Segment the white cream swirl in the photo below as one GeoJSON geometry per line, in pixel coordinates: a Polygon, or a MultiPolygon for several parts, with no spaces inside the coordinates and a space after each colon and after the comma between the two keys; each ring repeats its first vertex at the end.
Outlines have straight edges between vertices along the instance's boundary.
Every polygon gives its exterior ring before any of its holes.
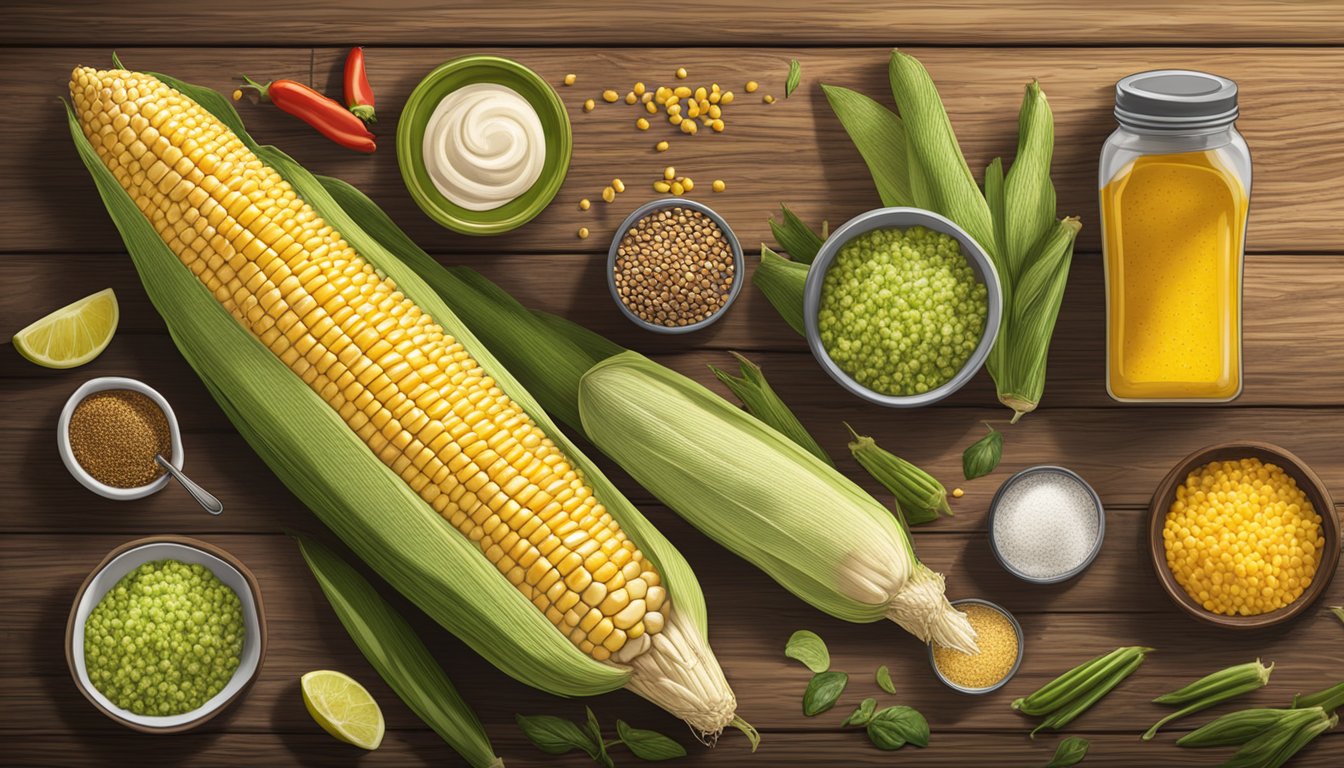
{"type": "Polygon", "coordinates": [[[543,128],[536,111],[519,93],[505,86],[492,83],[477,83],[454,90],[440,102],[427,122],[423,142],[424,164],[437,189],[450,201],[468,210],[483,211],[500,207],[526,192],[540,176],[546,153],[543,128]]]}

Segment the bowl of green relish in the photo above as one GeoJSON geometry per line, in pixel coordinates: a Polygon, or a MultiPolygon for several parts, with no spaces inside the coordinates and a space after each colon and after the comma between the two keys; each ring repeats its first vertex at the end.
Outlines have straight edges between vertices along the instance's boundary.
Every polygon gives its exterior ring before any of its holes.
{"type": "Polygon", "coordinates": [[[973,238],[949,219],[928,210],[893,206],[864,212],[837,228],[823,244],[807,276],[804,295],[804,322],[809,348],[824,370],[847,390],[868,401],[888,407],[917,407],[943,400],[970,381],[987,360],[1001,325],[1003,299],[1000,280],[991,258],[973,238]]]}
{"type": "Polygon", "coordinates": [[[231,554],[200,540],[176,536],[159,536],[126,542],[109,553],[91,573],[77,593],[67,626],[66,657],[77,688],[95,707],[110,718],[134,730],[150,733],[178,733],[201,725],[242,697],[259,673],[266,652],[266,629],[260,593],[253,574],[231,554]]]}

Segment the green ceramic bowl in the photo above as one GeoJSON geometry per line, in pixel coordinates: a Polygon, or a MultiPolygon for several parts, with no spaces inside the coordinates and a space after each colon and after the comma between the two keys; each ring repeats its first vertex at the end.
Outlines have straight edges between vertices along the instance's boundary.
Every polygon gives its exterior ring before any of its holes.
{"type": "Polygon", "coordinates": [[[418,206],[435,221],[452,230],[469,235],[495,235],[512,230],[531,220],[547,206],[561,187],[569,166],[572,147],[571,126],[563,104],[554,90],[535,72],[512,60],[488,55],[471,55],[449,61],[434,69],[421,81],[408,98],[398,123],[396,147],[399,166],[405,185],[418,206]],[[457,88],[484,82],[504,85],[519,93],[535,110],[544,129],[546,154],[541,174],[535,183],[519,197],[500,207],[484,211],[471,211],[451,202],[438,191],[424,165],[422,146],[427,122],[442,99],[457,88]]]}

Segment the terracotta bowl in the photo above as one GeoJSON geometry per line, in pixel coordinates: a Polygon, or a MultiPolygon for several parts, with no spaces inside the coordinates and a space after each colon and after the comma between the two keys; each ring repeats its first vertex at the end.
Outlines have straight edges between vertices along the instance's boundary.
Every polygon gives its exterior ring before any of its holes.
{"type": "Polygon", "coordinates": [[[166,734],[190,730],[208,721],[242,697],[258,676],[266,655],[267,632],[261,596],[255,577],[243,563],[226,551],[200,540],[180,536],[162,535],[127,542],[112,550],[90,574],[76,595],[66,629],[65,648],[68,663],[77,688],[102,713],[118,723],[139,732],[166,734]],[[98,690],[89,679],[83,653],[84,626],[89,615],[106,593],[128,573],[143,563],[163,559],[173,559],[190,564],[201,564],[238,595],[242,606],[245,637],[239,665],[223,689],[197,709],[172,716],[145,716],[118,707],[98,690]]]}
{"type": "Polygon", "coordinates": [[[1149,512],[1149,549],[1158,579],[1171,599],[1187,613],[1204,622],[1226,628],[1246,630],[1274,626],[1287,622],[1303,612],[1326,591],[1334,575],[1340,556],[1340,523],[1329,491],[1320,479],[1306,464],[1282,447],[1263,442],[1220,443],[1192,453],[1176,465],[1161,482],[1154,495],[1149,512]],[[1293,603],[1268,613],[1251,616],[1233,616],[1211,613],[1190,596],[1176,580],[1167,563],[1163,533],[1166,516],[1178,488],[1191,472],[1213,461],[1239,460],[1253,457],[1281,467],[1305,493],[1321,518],[1325,544],[1311,584],[1293,603]]]}

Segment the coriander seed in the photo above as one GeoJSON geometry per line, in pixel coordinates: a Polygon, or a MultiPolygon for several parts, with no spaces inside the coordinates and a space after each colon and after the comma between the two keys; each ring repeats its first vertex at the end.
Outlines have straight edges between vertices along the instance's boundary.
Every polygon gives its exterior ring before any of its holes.
{"type": "Polygon", "coordinates": [[[619,243],[613,273],[613,280],[619,300],[631,313],[645,322],[666,327],[679,327],[701,322],[715,315],[725,307],[734,284],[736,266],[731,245],[718,223],[700,211],[679,206],[662,210],[643,217],[627,230],[619,243]]]}

